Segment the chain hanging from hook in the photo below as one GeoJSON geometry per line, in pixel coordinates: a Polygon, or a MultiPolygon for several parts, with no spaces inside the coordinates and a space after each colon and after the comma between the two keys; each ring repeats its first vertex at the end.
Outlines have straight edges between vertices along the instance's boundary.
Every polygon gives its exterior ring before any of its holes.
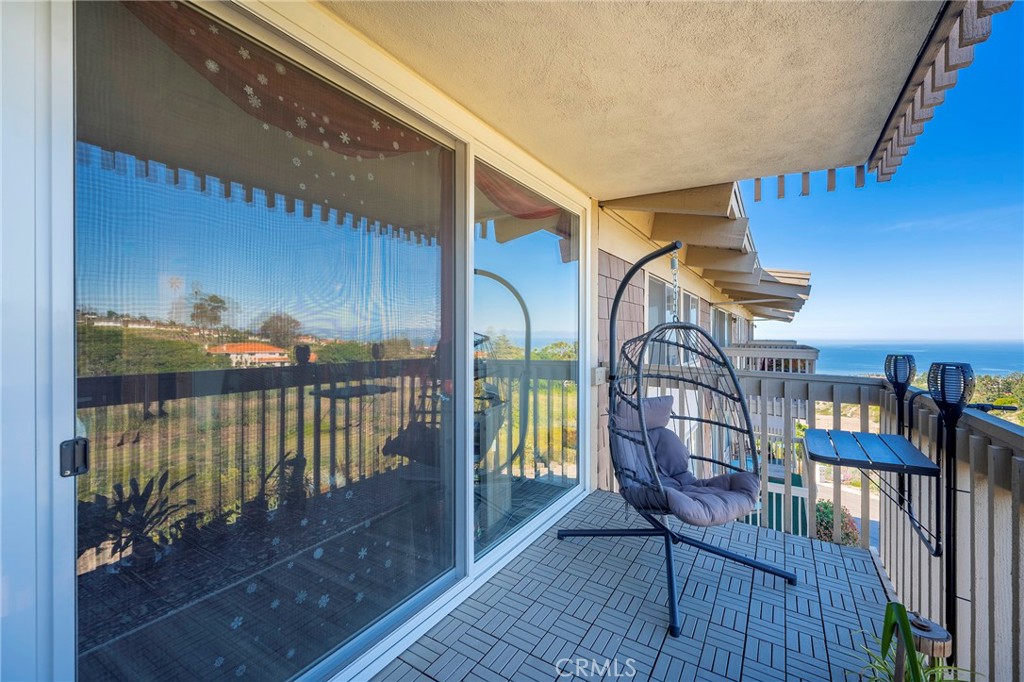
{"type": "Polygon", "coordinates": [[[671,255],[672,287],[672,295],[671,299],[672,317],[673,322],[679,322],[679,301],[680,295],[678,269],[678,251],[673,251],[671,255]]]}

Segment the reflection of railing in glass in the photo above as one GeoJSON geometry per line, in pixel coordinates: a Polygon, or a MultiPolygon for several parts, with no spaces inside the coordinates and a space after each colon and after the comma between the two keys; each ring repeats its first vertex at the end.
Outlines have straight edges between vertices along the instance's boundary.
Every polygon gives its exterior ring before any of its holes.
{"type": "MultiPolygon", "coordinates": [[[[173,546],[178,527],[201,528],[226,515],[231,522],[250,513],[272,511],[410,465],[411,457],[383,457],[382,445],[410,421],[410,396],[436,391],[431,359],[411,360],[204,371],[198,372],[79,378],[79,417],[88,429],[94,466],[89,476],[80,479],[79,499],[94,505],[96,496],[109,499],[117,485],[127,486],[133,478],[145,482],[151,474],[167,472],[172,482],[183,481],[180,497],[196,503],[169,515],[153,533],[164,532],[173,546]],[[163,417],[146,416],[158,413],[150,406],[161,403],[163,417]]],[[[493,447],[506,451],[515,476],[568,484],[575,480],[577,467],[575,362],[537,359],[531,363],[531,382],[535,389],[523,455],[514,457],[520,431],[518,399],[505,400],[505,420],[514,428],[500,430],[493,447]]],[[[503,395],[519,397],[522,362],[493,360],[487,373],[503,395]]],[[[117,561],[118,557],[99,548],[110,546],[82,537],[88,546],[80,546],[80,572],[117,561]]],[[[184,503],[171,496],[171,504],[184,503]]]]}

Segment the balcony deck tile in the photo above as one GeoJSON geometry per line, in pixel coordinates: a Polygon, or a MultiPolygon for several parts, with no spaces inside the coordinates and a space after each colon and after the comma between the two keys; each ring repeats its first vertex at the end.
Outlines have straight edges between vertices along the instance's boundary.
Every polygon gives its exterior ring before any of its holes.
{"type": "MultiPolygon", "coordinates": [[[[668,637],[663,540],[656,538],[574,538],[558,541],[552,528],[374,678],[374,682],[400,682],[406,680],[537,681],[614,679],[607,665],[632,666],[632,682],[679,680],[811,681],[856,679],[866,660],[862,647],[881,626],[886,596],[870,553],[860,548],[838,546],[752,526],[734,524],[710,529],[683,528],[683,532],[710,543],[778,563],[798,573],[800,584],[790,587],[783,580],[688,547],[675,547],[678,600],[682,630],[680,638],[668,637]]],[[[617,494],[595,492],[556,524],[556,528],[591,527],[643,527],[643,520],[624,508],[617,494]]]]}

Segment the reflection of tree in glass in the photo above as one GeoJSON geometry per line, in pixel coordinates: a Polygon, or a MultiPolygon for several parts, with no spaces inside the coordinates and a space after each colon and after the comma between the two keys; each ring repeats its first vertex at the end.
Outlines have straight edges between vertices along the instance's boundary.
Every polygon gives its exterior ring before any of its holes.
{"type": "Polygon", "coordinates": [[[300,322],[286,313],[277,313],[269,316],[263,321],[259,329],[260,335],[267,338],[271,344],[280,348],[289,348],[301,327],[300,322]]]}
{"type": "Polygon", "coordinates": [[[227,310],[227,302],[217,294],[204,294],[197,287],[193,292],[191,321],[202,329],[211,329],[220,325],[223,313],[227,310]]]}

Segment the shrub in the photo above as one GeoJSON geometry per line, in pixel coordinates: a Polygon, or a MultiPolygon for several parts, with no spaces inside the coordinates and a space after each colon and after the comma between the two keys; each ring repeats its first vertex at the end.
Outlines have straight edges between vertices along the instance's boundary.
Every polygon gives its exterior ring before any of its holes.
{"type": "MultiPolygon", "coordinates": [[[[829,500],[818,500],[816,507],[816,526],[818,539],[827,542],[833,542],[833,531],[834,513],[833,502],[829,500]]],[[[841,506],[841,545],[855,545],[859,543],[860,537],[859,531],[849,511],[845,506],[841,506]]]]}

